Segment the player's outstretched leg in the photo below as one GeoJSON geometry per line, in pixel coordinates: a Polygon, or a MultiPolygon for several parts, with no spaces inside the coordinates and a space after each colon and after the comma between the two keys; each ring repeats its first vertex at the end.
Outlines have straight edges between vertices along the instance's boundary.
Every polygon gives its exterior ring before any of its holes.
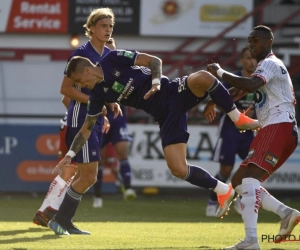
{"type": "Polygon", "coordinates": [[[223,218],[224,215],[229,211],[230,207],[231,204],[234,198],[235,193],[234,189],[233,189],[231,184],[229,184],[229,189],[227,193],[223,194],[217,194],[217,196],[219,204],[219,208],[217,209],[216,216],[218,218],[223,218]]]}
{"type": "Polygon", "coordinates": [[[275,242],[278,243],[285,240],[288,236],[290,236],[295,226],[300,223],[300,212],[294,209],[291,209],[290,213],[284,218],[282,219],[279,232],[276,236],[275,238],[275,242]]]}

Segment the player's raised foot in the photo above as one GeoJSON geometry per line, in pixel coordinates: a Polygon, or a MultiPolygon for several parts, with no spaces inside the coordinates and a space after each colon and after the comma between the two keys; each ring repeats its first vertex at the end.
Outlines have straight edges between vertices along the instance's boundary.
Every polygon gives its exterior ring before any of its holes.
{"type": "Polygon", "coordinates": [[[241,241],[235,245],[228,247],[222,249],[227,250],[239,250],[246,249],[251,250],[249,249],[254,250],[260,250],[260,248],[259,244],[257,240],[252,242],[248,242],[244,240],[241,241]]]}
{"type": "Polygon", "coordinates": [[[48,225],[48,220],[44,213],[42,211],[38,211],[34,216],[33,219],[33,223],[40,226],[45,227],[49,226],[48,225]]]}
{"type": "Polygon", "coordinates": [[[216,217],[217,207],[218,209],[218,203],[216,202],[209,201],[207,206],[206,209],[206,216],[209,217],[216,217]]]}
{"type": "Polygon", "coordinates": [[[55,210],[49,206],[43,211],[45,212],[43,212],[45,216],[46,216],[48,221],[47,220],[47,225],[49,221],[54,217],[57,212],[57,210],[55,210]]]}
{"type": "Polygon", "coordinates": [[[136,197],[136,191],[134,189],[130,188],[129,188],[125,190],[124,189],[123,196],[124,200],[127,201],[134,200],[136,197]]]}
{"type": "Polygon", "coordinates": [[[68,228],[67,226],[67,232],[70,234],[85,235],[90,235],[90,232],[82,230],[81,230],[72,223],[68,228]]]}
{"type": "Polygon", "coordinates": [[[93,207],[96,208],[102,208],[103,206],[103,201],[101,197],[93,197],[93,207]]]}
{"type": "Polygon", "coordinates": [[[53,219],[49,221],[48,226],[54,231],[56,235],[70,235],[68,231],[60,224],[54,219],[53,219]]]}
{"type": "Polygon", "coordinates": [[[241,112],[238,121],[234,122],[235,126],[240,130],[254,130],[259,128],[260,126],[258,120],[254,119],[251,118],[242,113],[241,112]]]}
{"type": "Polygon", "coordinates": [[[295,226],[300,223],[300,212],[294,209],[292,209],[290,214],[285,217],[281,222],[279,233],[276,235],[275,239],[275,243],[280,243],[280,242],[285,240],[291,233],[295,226]]]}
{"type": "Polygon", "coordinates": [[[230,207],[231,204],[234,198],[235,193],[234,189],[233,189],[231,184],[229,184],[229,189],[227,193],[225,194],[219,195],[221,194],[217,194],[217,196],[219,204],[219,208],[217,209],[216,216],[218,218],[223,218],[224,215],[229,211],[230,207]]]}

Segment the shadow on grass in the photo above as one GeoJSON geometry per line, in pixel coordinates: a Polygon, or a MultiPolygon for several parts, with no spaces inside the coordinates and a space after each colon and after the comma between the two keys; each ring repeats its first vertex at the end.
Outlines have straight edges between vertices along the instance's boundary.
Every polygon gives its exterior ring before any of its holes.
{"type": "MultiPolygon", "coordinates": [[[[12,230],[2,231],[0,232],[0,236],[14,236],[14,238],[12,239],[7,239],[1,240],[0,238],[0,245],[20,243],[19,242],[25,243],[23,242],[33,242],[46,240],[53,239],[58,239],[60,238],[56,235],[44,235],[40,237],[24,237],[18,238],[18,236],[16,235],[27,233],[35,233],[43,231],[49,231],[49,229],[37,228],[28,228],[30,229],[16,230],[12,230]]],[[[14,248],[14,250],[20,250],[24,248],[22,248],[14,248]]]]}
{"type": "MultiPolygon", "coordinates": [[[[80,222],[162,222],[215,223],[224,223],[222,222],[239,223],[243,220],[232,208],[227,216],[223,219],[219,219],[205,216],[205,211],[207,203],[207,199],[191,197],[169,197],[165,196],[145,197],[138,196],[137,200],[130,202],[125,202],[121,197],[115,196],[111,196],[103,197],[103,208],[92,208],[92,196],[86,195],[82,200],[75,215],[74,220],[80,222]]],[[[43,200],[43,195],[36,198],[15,196],[10,199],[0,199],[0,221],[5,222],[32,222],[33,217],[43,200]]],[[[259,216],[259,222],[268,222],[272,223],[279,222],[280,218],[276,215],[260,209],[259,216]]],[[[296,208],[300,207],[300,201],[286,204],[296,208]]]]}

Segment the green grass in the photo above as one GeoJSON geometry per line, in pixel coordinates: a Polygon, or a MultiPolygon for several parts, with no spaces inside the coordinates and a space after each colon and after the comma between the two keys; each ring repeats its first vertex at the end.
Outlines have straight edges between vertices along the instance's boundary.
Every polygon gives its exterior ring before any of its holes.
{"type": "MultiPolygon", "coordinates": [[[[32,222],[32,218],[42,201],[42,195],[35,198],[27,196],[0,197],[0,249],[25,250],[50,249],[62,249],[66,250],[83,249],[162,249],[217,249],[237,243],[245,235],[241,217],[233,211],[223,220],[205,217],[206,198],[189,198],[187,194],[183,197],[165,196],[146,197],[140,196],[134,202],[124,202],[120,196],[110,196],[104,197],[104,207],[99,209],[92,208],[92,199],[91,195],[85,195],[74,219],[75,223],[78,227],[91,232],[91,236],[77,236],[73,235],[60,237],[55,235],[50,229],[36,226],[32,222]]],[[[259,238],[263,235],[276,235],[279,229],[279,217],[269,212],[260,209],[258,229],[259,238]]],[[[288,249],[300,249],[300,242],[288,242],[277,244],[265,242],[261,243],[261,249],[283,250],[288,249]]],[[[296,208],[300,208],[300,202],[286,202],[287,204],[296,208]]],[[[300,227],[296,227],[293,233],[299,239],[300,227]]]]}

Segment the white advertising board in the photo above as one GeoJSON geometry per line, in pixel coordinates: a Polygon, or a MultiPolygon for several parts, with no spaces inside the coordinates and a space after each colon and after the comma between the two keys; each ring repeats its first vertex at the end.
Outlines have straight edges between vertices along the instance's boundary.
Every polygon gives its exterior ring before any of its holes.
{"type": "MultiPolygon", "coordinates": [[[[251,0],[244,1],[236,0],[228,0],[224,1],[216,0],[174,0],[170,1],[162,0],[141,0],[141,17],[140,34],[143,35],[171,36],[205,37],[213,37],[221,32],[253,10],[253,1],[251,0]]],[[[229,32],[225,37],[236,37],[243,38],[247,37],[252,28],[253,24],[252,17],[249,17],[229,32]]]]}
{"type": "MultiPolygon", "coordinates": [[[[146,187],[180,187],[191,188],[195,187],[187,182],[172,176],[166,164],[163,153],[159,136],[159,130],[158,125],[141,125],[129,124],[128,128],[133,137],[130,150],[130,161],[132,168],[132,182],[133,186],[146,187]]],[[[192,125],[188,128],[190,135],[188,146],[187,155],[188,163],[194,165],[200,166],[213,175],[216,174],[219,168],[219,164],[211,160],[213,153],[213,149],[217,139],[217,126],[198,126],[192,125]]],[[[300,189],[300,145],[286,163],[262,185],[269,189],[300,189]]],[[[241,160],[237,158],[235,168],[236,170],[241,160]]]]}

